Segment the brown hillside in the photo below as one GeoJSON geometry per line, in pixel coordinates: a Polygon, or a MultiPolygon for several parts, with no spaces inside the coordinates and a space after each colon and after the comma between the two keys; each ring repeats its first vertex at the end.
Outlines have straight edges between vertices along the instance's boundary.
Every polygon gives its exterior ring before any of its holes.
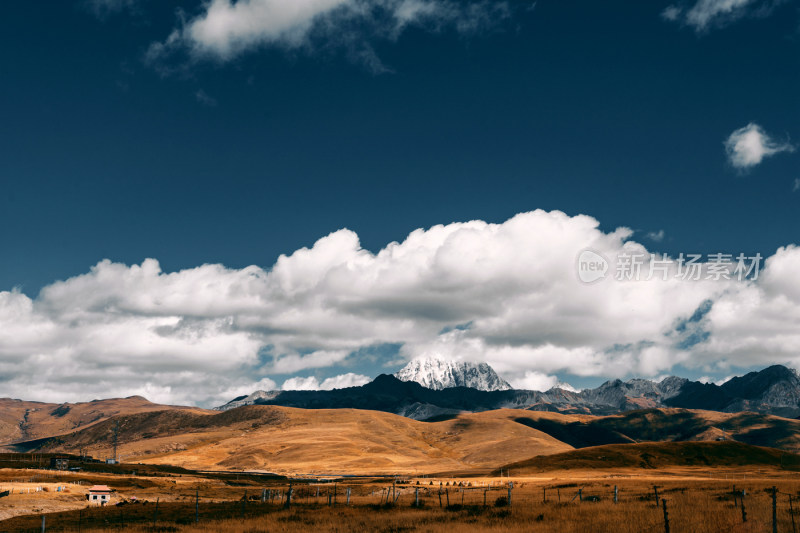
{"type": "Polygon", "coordinates": [[[152,403],[138,395],[126,398],[96,400],[88,402],[56,404],[18,400],[6,398],[0,399],[0,445],[63,434],[101,422],[114,416],[169,409],[185,409],[195,411],[202,411],[194,408],[161,405],[152,403]]]}
{"type": "Polygon", "coordinates": [[[720,442],[684,442],[617,444],[592,447],[546,456],[533,457],[527,460],[508,464],[501,468],[505,471],[509,470],[517,476],[564,469],[614,469],[625,468],[656,469],[672,467],[720,467],[759,466],[790,470],[800,470],[800,455],[775,449],[748,445],[736,442],[722,441],[720,442]]]}
{"type": "Polygon", "coordinates": [[[515,410],[507,412],[517,422],[542,431],[576,448],[631,442],[712,441],[721,440],[730,440],[758,446],[772,447],[794,452],[800,451],[800,421],[762,414],[745,412],[741,413],[723,413],[708,411],[673,408],[661,408],[626,412],[622,414],[607,416],[566,415],[515,410]]]}
{"type": "MultiPolygon", "coordinates": [[[[313,410],[267,406],[249,406],[214,414],[204,414],[182,411],[163,411],[119,417],[120,453],[125,461],[172,464],[194,469],[261,470],[284,473],[384,474],[402,472],[430,472],[443,470],[486,469],[539,454],[547,454],[565,451],[571,447],[539,431],[517,423],[507,417],[468,413],[443,422],[425,423],[382,412],[349,409],[313,410]]],[[[99,458],[110,455],[110,420],[81,431],[52,440],[41,450],[74,452],[82,448],[99,458]]]]}

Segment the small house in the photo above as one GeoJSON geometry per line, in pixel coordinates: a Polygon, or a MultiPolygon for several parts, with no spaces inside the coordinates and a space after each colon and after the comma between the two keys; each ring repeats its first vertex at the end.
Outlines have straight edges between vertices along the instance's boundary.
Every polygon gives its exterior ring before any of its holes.
{"type": "Polygon", "coordinates": [[[102,506],[110,502],[111,498],[112,489],[105,485],[95,485],[90,487],[87,496],[87,500],[89,500],[90,504],[102,506]]]}

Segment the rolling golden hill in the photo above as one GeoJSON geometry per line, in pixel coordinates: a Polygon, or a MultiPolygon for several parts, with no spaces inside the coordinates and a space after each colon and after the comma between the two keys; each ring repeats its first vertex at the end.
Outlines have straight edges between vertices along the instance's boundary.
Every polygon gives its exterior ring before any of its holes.
{"type": "Polygon", "coordinates": [[[163,410],[187,410],[195,412],[203,411],[195,408],[161,405],[152,403],[140,396],[133,397],[98,400],[88,402],[56,404],[4,398],[0,399],[0,445],[3,445],[64,434],[99,423],[115,416],[163,410]]]}
{"type": "MultiPolygon", "coordinates": [[[[140,412],[122,413],[107,419],[111,407],[105,406],[106,419],[90,420],[98,412],[83,406],[88,422],[75,430],[44,440],[17,444],[14,449],[77,453],[82,451],[101,459],[112,457],[112,424],[119,423],[119,454],[123,461],[173,465],[200,470],[254,470],[288,474],[330,475],[407,473],[418,474],[448,471],[488,471],[497,467],[598,446],[643,443],[738,441],[744,444],[796,451],[800,448],[800,421],[753,413],[732,414],[672,408],[635,411],[609,416],[577,415],[510,409],[461,414],[443,421],[423,422],[380,411],[349,409],[307,409],[273,406],[247,406],[221,412],[195,409],[170,409],[138,399],[126,399],[110,405],[140,412]]],[[[50,428],[63,429],[53,422],[37,426],[40,430],[50,428]]]]}
{"type": "MultiPolygon", "coordinates": [[[[334,474],[368,474],[421,473],[448,470],[490,469],[499,464],[522,460],[532,456],[563,452],[573,448],[542,432],[518,423],[506,416],[495,416],[485,413],[461,415],[451,420],[431,423],[421,422],[384,412],[349,409],[315,410],[267,406],[250,406],[213,414],[184,411],[162,411],[118,417],[120,446],[119,453],[125,462],[164,463],[193,469],[260,470],[281,473],[334,474]]],[[[73,452],[83,448],[96,457],[110,456],[111,420],[71,434],[50,440],[41,450],[73,452]]]]}

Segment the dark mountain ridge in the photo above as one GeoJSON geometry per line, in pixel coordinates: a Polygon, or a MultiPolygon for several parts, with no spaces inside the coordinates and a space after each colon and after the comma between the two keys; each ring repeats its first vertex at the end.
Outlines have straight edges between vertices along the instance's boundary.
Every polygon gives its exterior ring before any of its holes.
{"type": "Polygon", "coordinates": [[[733,378],[721,385],[699,382],[673,376],[658,382],[641,379],[607,381],[597,388],[578,392],[557,388],[543,392],[517,389],[488,391],[464,387],[455,387],[436,390],[427,388],[413,381],[402,381],[391,375],[380,375],[373,381],[362,386],[326,391],[284,391],[260,392],[244,398],[240,397],[216,409],[226,410],[243,405],[274,405],[312,409],[349,408],[380,410],[420,420],[440,419],[463,412],[475,412],[507,408],[577,414],[608,415],[636,410],[669,407],[717,411],[729,413],[747,411],[793,418],[800,416],[800,379],[795,371],[780,365],[773,365],[762,370],[733,378]]]}

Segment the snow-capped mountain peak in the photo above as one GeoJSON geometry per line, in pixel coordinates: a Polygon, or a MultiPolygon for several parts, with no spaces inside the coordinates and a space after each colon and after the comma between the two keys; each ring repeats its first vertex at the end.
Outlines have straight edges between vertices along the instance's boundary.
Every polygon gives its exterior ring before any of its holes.
{"type": "Polygon", "coordinates": [[[414,381],[425,387],[436,390],[461,386],[487,391],[509,390],[513,388],[504,380],[486,363],[476,363],[447,359],[437,355],[417,358],[409,363],[394,376],[403,381],[414,381]]]}

